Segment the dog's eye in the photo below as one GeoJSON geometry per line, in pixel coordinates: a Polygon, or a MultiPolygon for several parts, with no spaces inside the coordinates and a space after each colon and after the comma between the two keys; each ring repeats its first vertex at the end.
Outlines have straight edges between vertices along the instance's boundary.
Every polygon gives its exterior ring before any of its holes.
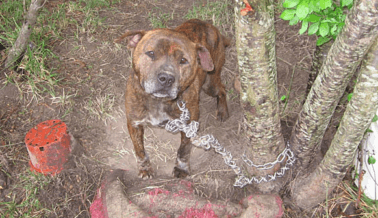
{"type": "Polygon", "coordinates": [[[144,53],[151,58],[153,61],[155,57],[154,55],[154,52],[152,51],[147,51],[149,52],[144,53]]]}
{"type": "Polygon", "coordinates": [[[183,58],[180,60],[180,64],[187,64],[188,63],[187,59],[183,58]]]}

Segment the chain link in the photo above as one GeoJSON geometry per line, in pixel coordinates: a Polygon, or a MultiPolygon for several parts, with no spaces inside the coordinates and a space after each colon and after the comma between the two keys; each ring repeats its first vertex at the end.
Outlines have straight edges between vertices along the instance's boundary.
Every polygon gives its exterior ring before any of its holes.
{"type": "Polygon", "coordinates": [[[273,168],[277,164],[286,161],[285,165],[282,167],[272,175],[260,176],[259,178],[254,176],[249,178],[243,174],[241,168],[237,166],[236,162],[230,152],[225,149],[218,141],[213,135],[209,134],[202,136],[197,136],[197,132],[199,128],[199,123],[196,121],[191,121],[188,125],[187,123],[190,119],[190,115],[189,111],[186,107],[185,102],[178,102],[177,104],[179,108],[182,112],[179,119],[170,120],[165,127],[166,130],[174,133],[180,131],[184,132],[188,138],[190,138],[193,145],[197,147],[202,148],[206,150],[213,148],[217,154],[222,155],[225,164],[229,166],[234,171],[237,176],[234,186],[241,188],[248,184],[252,184],[254,182],[258,184],[262,182],[267,182],[275,180],[278,177],[284,177],[285,171],[289,170],[289,166],[293,165],[296,159],[293,152],[290,149],[289,142],[283,152],[280,153],[274,162],[267,163],[262,165],[257,165],[253,163],[250,159],[248,159],[245,153],[242,155],[242,159],[249,167],[253,167],[261,170],[265,170],[273,168]]]}

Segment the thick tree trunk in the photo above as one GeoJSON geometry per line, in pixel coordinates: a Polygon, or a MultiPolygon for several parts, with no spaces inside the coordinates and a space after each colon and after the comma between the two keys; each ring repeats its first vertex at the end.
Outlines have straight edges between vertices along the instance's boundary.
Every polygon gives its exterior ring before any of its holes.
{"type": "Polygon", "coordinates": [[[308,209],[316,205],[326,199],[327,194],[333,193],[331,192],[342,180],[356,153],[357,148],[363,137],[364,133],[370,124],[373,117],[378,108],[378,38],[377,38],[363,62],[357,82],[355,89],[354,87],[353,97],[347,107],[339,127],[335,135],[330,147],[322,161],[315,171],[304,179],[298,179],[293,190],[293,199],[296,205],[304,209],[308,209]]]}
{"type": "Polygon", "coordinates": [[[316,79],[313,86],[299,115],[290,140],[290,144],[299,161],[297,162],[302,169],[306,169],[309,165],[315,154],[319,152],[321,142],[325,131],[336,107],[349,81],[355,70],[377,33],[378,17],[378,12],[377,8],[378,0],[356,0],[353,8],[345,20],[345,25],[342,31],[333,44],[319,74],[316,79]]]}
{"type": "Polygon", "coordinates": [[[25,51],[27,47],[28,41],[38,17],[38,12],[42,6],[45,0],[32,0],[30,7],[27,14],[25,22],[23,24],[18,37],[16,41],[10,50],[7,59],[5,63],[5,68],[15,67],[14,66],[15,63],[25,51]]]}
{"type": "MultiPolygon", "coordinates": [[[[281,133],[277,88],[277,80],[275,44],[274,11],[273,0],[250,0],[249,2],[254,11],[251,11],[246,14],[241,12],[247,5],[240,0],[236,0],[235,13],[236,41],[241,84],[241,104],[244,111],[244,117],[243,121],[245,133],[249,139],[250,143],[246,148],[247,152],[247,157],[252,160],[254,164],[263,164],[274,161],[279,153],[285,148],[283,137],[281,133]]],[[[266,170],[259,170],[255,168],[250,168],[249,173],[257,178],[272,174],[280,168],[280,164],[276,164],[273,168],[266,170]]],[[[267,183],[260,183],[257,188],[262,192],[270,192],[274,189],[280,189],[279,182],[269,182],[267,183]]]]}

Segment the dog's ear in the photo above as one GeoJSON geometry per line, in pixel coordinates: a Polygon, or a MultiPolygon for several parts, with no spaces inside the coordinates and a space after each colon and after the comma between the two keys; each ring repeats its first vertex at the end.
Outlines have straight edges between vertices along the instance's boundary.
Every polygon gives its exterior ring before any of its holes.
{"type": "Polygon", "coordinates": [[[209,51],[203,46],[198,44],[197,47],[197,51],[201,66],[204,69],[202,70],[208,71],[208,72],[213,70],[214,68],[213,60],[212,59],[209,51]]]}
{"type": "Polygon", "coordinates": [[[121,41],[125,38],[129,39],[128,40],[128,47],[131,48],[135,48],[137,44],[144,35],[145,35],[146,31],[140,30],[136,30],[134,31],[126,31],[122,36],[117,39],[114,40],[115,43],[119,43],[121,41]]]}

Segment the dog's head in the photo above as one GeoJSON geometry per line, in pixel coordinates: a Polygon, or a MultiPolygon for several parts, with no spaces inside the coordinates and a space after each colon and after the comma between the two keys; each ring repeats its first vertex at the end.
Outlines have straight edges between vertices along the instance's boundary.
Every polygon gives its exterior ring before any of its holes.
{"type": "Polygon", "coordinates": [[[199,68],[201,68],[206,71],[212,71],[214,67],[212,59],[208,50],[202,45],[192,42],[184,35],[176,31],[168,29],[158,29],[149,31],[135,31],[127,32],[114,42],[118,42],[124,38],[129,38],[128,47],[133,50],[133,58],[132,63],[136,78],[145,92],[157,98],[164,98],[173,99],[177,98],[178,94],[186,89],[194,80],[199,68]]]}

